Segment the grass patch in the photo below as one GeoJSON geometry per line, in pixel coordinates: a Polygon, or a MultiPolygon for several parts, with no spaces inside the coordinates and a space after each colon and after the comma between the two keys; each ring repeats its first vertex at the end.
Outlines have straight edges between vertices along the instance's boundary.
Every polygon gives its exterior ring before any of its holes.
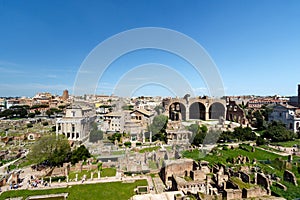
{"type": "Polygon", "coordinates": [[[184,180],[190,182],[188,181],[192,181],[192,178],[189,176],[184,176],[184,178],[183,176],[184,180]]]}
{"type": "Polygon", "coordinates": [[[246,188],[244,189],[249,189],[255,186],[255,185],[243,182],[242,180],[237,177],[231,177],[230,180],[234,183],[239,186],[240,189],[246,188]]]}
{"type": "Polygon", "coordinates": [[[81,172],[79,171],[73,171],[69,173],[69,178],[70,180],[74,180],[76,178],[76,174],[78,174],[78,181],[82,179],[85,174],[87,179],[88,179],[92,178],[89,176],[91,176],[91,172],[94,172],[94,177],[98,175],[95,175],[97,171],[95,170],[82,170],[81,172]]]}
{"type": "Polygon", "coordinates": [[[125,150],[120,150],[118,151],[112,151],[111,154],[114,155],[120,155],[125,154],[125,150]]]}
{"type": "Polygon", "coordinates": [[[249,157],[249,159],[253,160],[254,158],[258,160],[273,160],[276,158],[280,157],[285,160],[287,159],[287,156],[282,156],[269,152],[259,149],[255,147],[255,152],[249,151],[244,149],[236,148],[238,149],[218,150],[205,156],[206,155],[198,150],[188,151],[186,151],[182,152],[182,156],[187,158],[191,158],[195,160],[205,160],[210,162],[211,164],[216,163],[222,163],[226,164],[226,159],[229,158],[235,158],[241,155],[249,157]]]}
{"type": "Polygon", "coordinates": [[[287,188],[287,191],[285,191],[279,188],[274,184],[271,186],[272,193],[276,194],[277,195],[285,198],[289,200],[296,199],[300,197],[300,190],[298,185],[298,187],[288,182],[284,182],[284,181],[280,183],[284,184],[287,188]]]}
{"type": "Polygon", "coordinates": [[[276,145],[274,146],[278,145],[284,147],[293,147],[293,145],[297,145],[300,146],[300,139],[294,139],[296,140],[283,142],[272,143],[272,145],[276,145]]]}
{"type": "Polygon", "coordinates": [[[150,176],[151,178],[155,178],[158,174],[151,173],[150,176]]]}
{"type": "Polygon", "coordinates": [[[114,168],[103,168],[101,172],[101,177],[112,177],[116,175],[116,169],[114,168]]]}
{"type": "Polygon", "coordinates": [[[260,147],[264,149],[269,150],[274,152],[283,153],[283,152],[275,148],[270,147],[266,145],[261,145],[260,147]]]}
{"type": "Polygon", "coordinates": [[[157,146],[153,147],[150,147],[144,148],[140,150],[139,149],[139,153],[152,152],[153,150],[156,151],[161,148],[159,147],[161,146],[157,146]]]}
{"type": "MultiPolygon", "coordinates": [[[[69,178],[70,180],[74,180],[76,178],[76,174],[78,174],[78,181],[82,179],[85,174],[86,176],[86,178],[89,179],[91,178],[91,172],[94,172],[93,177],[93,178],[97,178],[98,176],[98,171],[96,170],[82,170],[81,172],[77,171],[70,172],[69,174],[69,178]]],[[[114,168],[103,168],[101,172],[100,173],[101,177],[112,177],[116,175],[116,169],[114,168]]]]}
{"type": "Polygon", "coordinates": [[[33,163],[26,158],[24,158],[18,161],[19,165],[19,168],[22,168],[33,165],[35,163],[33,163]]]}
{"type": "Polygon", "coordinates": [[[15,190],[4,192],[0,197],[1,200],[3,199],[15,197],[23,197],[25,200],[28,196],[39,195],[52,194],[65,193],[69,193],[68,200],[77,200],[88,199],[95,200],[99,199],[122,200],[126,200],[134,195],[134,189],[138,186],[147,186],[147,180],[138,180],[132,183],[112,182],[93,184],[74,185],[74,186],[66,188],[53,189],[45,190],[15,190]]]}
{"type": "Polygon", "coordinates": [[[158,169],[158,168],[155,161],[148,160],[150,161],[148,161],[149,165],[149,168],[154,169],[158,169]]]}
{"type": "Polygon", "coordinates": [[[195,160],[199,160],[203,158],[204,158],[205,154],[202,152],[196,149],[197,150],[189,151],[184,151],[182,152],[182,156],[186,158],[190,158],[195,160]]]}

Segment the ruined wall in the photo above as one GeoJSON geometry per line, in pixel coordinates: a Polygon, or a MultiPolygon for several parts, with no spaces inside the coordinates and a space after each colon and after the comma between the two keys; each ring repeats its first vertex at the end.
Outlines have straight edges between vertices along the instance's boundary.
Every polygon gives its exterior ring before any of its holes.
{"type": "Polygon", "coordinates": [[[180,159],[175,161],[173,160],[168,160],[164,161],[164,163],[160,173],[162,179],[164,183],[167,183],[168,179],[170,179],[172,176],[173,175],[182,177],[190,174],[188,173],[193,170],[193,162],[195,162],[191,159],[180,159]]]}
{"type": "Polygon", "coordinates": [[[224,193],[223,198],[225,198],[226,200],[237,199],[241,199],[242,197],[242,190],[236,189],[225,189],[223,195],[224,193]]]}
{"type": "Polygon", "coordinates": [[[270,195],[271,194],[270,185],[269,179],[263,174],[261,173],[257,173],[256,180],[256,182],[258,185],[262,185],[266,190],[268,195],[270,195]]]}
{"type": "Polygon", "coordinates": [[[295,185],[297,186],[298,184],[297,185],[297,180],[293,172],[289,171],[290,170],[285,170],[284,172],[283,179],[284,177],[284,181],[290,182],[295,185]]]}
{"type": "Polygon", "coordinates": [[[242,181],[246,183],[250,183],[250,176],[246,173],[240,171],[239,174],[240,172],[240,177],[242,181]]]}
{"type": "Polygon", "coordinates": [[[252,198],[264,196],[268,195],[266,190],[263,190],[265,189],[258,187],[254,187],[256,188],[248,188],[250,189],[243,188],[242,193],[242,197],[245,198],[252,198]]]}
{"type": "Polygon", "coordinates": [[[191,180],[198,181],[204,181],[206,179],[206,175],[203,171],[197,170],[195,171],[191,171],[190,173],[190,177],[193,179],[191,180]]]}

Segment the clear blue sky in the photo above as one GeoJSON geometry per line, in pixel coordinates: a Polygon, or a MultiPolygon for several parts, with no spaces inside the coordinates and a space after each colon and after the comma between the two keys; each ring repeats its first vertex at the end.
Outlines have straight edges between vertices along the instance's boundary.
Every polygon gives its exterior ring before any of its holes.
{"type": "MultiPolygon", "coordinates": [[[[300,83],[300,0],[231,0],[223,1],[209,0],[205,1],[199,0],[169,0],[127,0],[84,1],[36,0],[21,1],[0,0],[0,96],[32,96],[37,92],[48,91],[60,95],[64,89],[72,90],[77,71],[85,58],[96,45],[113,35],[129,29],[141,27],[162,27],[172,29],[183,33],[194,39],[206,49],[218,67],[223,80],[227,95],[241,95],[245,94],[268,95],[296,95],[297,84],[300,83]]],[[[153,62],[160,63],[173,67],[187,78],[197,94],[205,94],[205,86],[200,77],[195,76],[192,70],[181,69],[186,63],[175,56],[165,52],[149,50],[125,55],[115,62],[100,81],[98,93],[109,93],[118,79],[124,72],[118,70],[118,66],[126,66],[126,69],[145,63],[153,62]]],[[[156,86],[147,86],[136,94],[155,95],[162,95],[162,90],[156,86]]]]}

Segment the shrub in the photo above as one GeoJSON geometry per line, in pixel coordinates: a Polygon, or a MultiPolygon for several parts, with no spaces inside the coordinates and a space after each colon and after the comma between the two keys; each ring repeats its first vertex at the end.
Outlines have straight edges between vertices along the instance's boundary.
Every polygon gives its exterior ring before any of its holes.
{"type": "Polygon", "coordinates": [[[127,147],[131,147],[131,142],[124,142],[124,145],[127,147]]]}
{"type": "Polygon", "coordinates": [[[42,123],[44,127],[45,126],[48,126],[50,124],[46,121],[42,123]]]}
{"type": "Polygon", "coordinates": [[[34,118],[35,117],[35,113],[29,113],[28,116],[30,118],[34,118]]]}
{"type": "MultiPolygon", "coordinates": [[[[55,177],[51,177],[51,181],[54,182],[56,182],[60,179],[62,181],[66,180],[66,176],[57,176],[55,177]]],[[[45,177],[44,180],[45,181],[49,182],[50,181],[50,177],[45,177]]]]}

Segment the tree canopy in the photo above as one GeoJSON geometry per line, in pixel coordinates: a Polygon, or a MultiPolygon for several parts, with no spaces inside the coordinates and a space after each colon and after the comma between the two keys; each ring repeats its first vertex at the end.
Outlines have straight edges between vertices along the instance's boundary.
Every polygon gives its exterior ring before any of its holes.
{"type": "Polygon", "coordinates": [[[269,125],[267,129],[263,134],[263,137],[270,139],[271,139],[272,142],[276,142],[287,141],[292,140],[295,136],[295,134],[291,131],[286,129],[285,125],[284,124],[280,122],[275,121],[270,124],[269,125]]]}
{"type": "Polygon", "coordinates": [[[204,125],[200,126],[197,124],[191,124],[188,128],[188,130],[192,132],[193,134],[192,139],[193,137],[192,144],[198,146],[203,143],[204,139],[205,138],[208,131],[208,128],[204,125]]]}
{"type": "Polygon", "coordinates": [[[219,140],[220,141],[226,142],[227,141],[236,140],[243,141],[247,141],[252,140],[250,141],[256,140],[257,136],[256,135],[252,130],[250,127],[244,127],[246,128],[240,127],[236,127],[233,132],[229,131],[225,131],[220,135],[219,140]]]}
{"type": "Polygon", "coordinates": [[[102,131],[98,129],[97,123],[94,122],[92,125],[92,128],[90,134],[89,141],[95,143],[99,140],[103,139],[103,133],[102,131]]]}
{"type": "Polygon", "coordinates": [[[38,140],[34,143],[27,157],[31,162],[38,164],[43,162],[46,161],[52,166],[58,166],[65,162],[69,153],[71,152],[70,146],[66,138],[62,136],[57,137],[54,135],[44,135],[38,140]]]}
{"type": "Polygon", "coordinates": [[[91,155],[88,150],[84,145],[81,145],[81,146],[73,151],[71,157],[71,163],[74,164],[78,162],[78,161],[85,160],[90,157],[91,157],[91,155]]]}
{"type": "Polygon", "coordinates": [[[159,116],[155,116],[152,123],[149,127],[149,128],[153,135],[152,140],[154,141],[158,140],[162,141],[166,141],[166,128],[168,120],[168,117],[164,115],[157,115],[159,116]]]}

